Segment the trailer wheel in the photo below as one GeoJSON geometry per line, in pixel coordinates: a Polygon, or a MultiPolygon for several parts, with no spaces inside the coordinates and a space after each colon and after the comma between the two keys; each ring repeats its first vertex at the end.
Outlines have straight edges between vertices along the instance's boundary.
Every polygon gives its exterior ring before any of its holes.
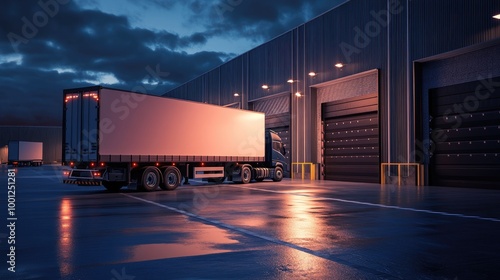
{"type": "Polygon", "coordinates": [[[275,167],[273,179],[274,182],[278,182],[282,180],[284,176],[283,170],[282,167],[278,166],[276,167],[275,167]]]}
{"type": "Polygon", "coordinates": [[[173,190],[177,188],[180,184],[182,178],[180,170],[177,167],[171,166],[165,169],[163,173],[163,183],[159,187],[163,190],[173,190]]]}
{"type": "Polygon", "coordinates": [[[109,192],[118,192],[122,187],[123,186],[122,183],[118,182],[111,182],[103,181],[102,184],[109,192]]]}
{"type": "Polygon", "coordinates": [[[250,182],[252,178],[252,172],[249,166],[243,166],[241,169],[241,182],[244,184],[250,183],[250,182]]]}
{"type": "Polygon", "coordinates": [[[160,183],[160,174],[159,170],[155,167],[149,166],[151,167],[146,167],[142,173],[140,175],[140,180],[139,182],[142,189],[149,192],[154,191],[157,189],[160,183]]]}

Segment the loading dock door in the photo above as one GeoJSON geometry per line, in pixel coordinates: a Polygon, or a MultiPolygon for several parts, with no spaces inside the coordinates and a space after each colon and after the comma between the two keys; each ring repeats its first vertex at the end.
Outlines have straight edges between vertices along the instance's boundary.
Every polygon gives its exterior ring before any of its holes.
{"type": "Polygon", "coordinates": [[[325,103],[322,104],[323,138],[323,161],[324,167],[323,171],[325,180],[332,180],[345,181],[379,183],[379,130],[378,107],[378,94],[368,94],[363,96],[325,103]]]}
{"type": "MultiPolygon", "coordinates": [[[[287,151],[286,157],[289,169],[290,167],[290,153],[291,149],[290,140],[290,112],[289,114],[290,106],[290,92],[273,97],[264,98],[259,100],[250,101],[250,106],[252,110],[265,113],[265,127],[274,131],[280,136],[287,151]]],[[[289,170],[285,170],[285,176],[289,178],[289,170]]]]}
{"type": "MultiPolygon", "coordinates": [[[[266,119],[265,123],[266,129],[270,129],[276,132],[281,138],[285,148],[287,152],[285,156],[288,164],[288,169],[292,168],[291,167],[290,162],[290,152],[291,154],[290,147],[290,117],[289,113],[285,113],[281,114],[273,115],[269,116],[266,116],[266,119]]],[[[285,176],[287,177],[289,176],[288,171],[290,170],[285,170],[285,176]]]]}
{"type": "Polygon", "coordinates": [[[483,187],[500,189],[500,87],[490,87],[498,84],[500,78],[496,78],[494,83],[489,81],[490,88],[485,86],[481,81],[472,82],[429,90],[431,130],[430,138],[433,142],[431,153],[429,171],[430,185],[465,187],[483,187]]]}

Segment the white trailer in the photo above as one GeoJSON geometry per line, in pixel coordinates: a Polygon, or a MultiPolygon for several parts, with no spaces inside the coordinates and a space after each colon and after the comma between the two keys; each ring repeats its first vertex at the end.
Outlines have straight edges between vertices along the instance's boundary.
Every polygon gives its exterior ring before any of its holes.
{"type": "Polygon", "coordinates": [[[10,165],[17,166],[38,166],[42,165],[43,161],[43,142],[16,141],[9,141],[8,148],[8,161],[10,165]]]}
{"type": "Polygon", "coordinates": [[[286,168],[285,151],[279,136],[271,131],[265,131],[265,116],[261,113],[212,105],[196,102],[161,97],[102,87],[90,87],[64,90],[63,143],[63,163],[73,168],[64,183],[83,185],[102,185],[109,190],[118,190],[123,186],[132,184],[146,191],[152,191],[158,188],[170,190],[178,187],[182,178],[198,178],[221,182],[226,179],[246,183],[255,180],[260,181],[266,178],[280,181],[286,168]]]}

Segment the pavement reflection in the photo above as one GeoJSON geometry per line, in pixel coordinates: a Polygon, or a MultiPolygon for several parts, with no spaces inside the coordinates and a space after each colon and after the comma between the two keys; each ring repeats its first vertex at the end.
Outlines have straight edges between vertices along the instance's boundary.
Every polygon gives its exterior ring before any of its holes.
{"type": "Polygon", "coordinates": [[[67,198],[63,198],[60,203],[59,216],[59,233],[58,250],[59,268],[61,276],[66,276],[71,274],[73,270],[72,263],[72,257],[74,249],[73,246],[73,224],[72,220],[73,216],[72,204],[71,200],[67,198]]]}
{"type": "MultiPolygon", "coordinates": [[[[182,234],[184,237],[172,243],[165,243],[143,244],[132,246],[124,250],[130,256],[122,262],[134,262],[154,260],[182,257],[206,255],[210,254],[232,252],[233,250],[228,247],[239,243],[228,231],[209,225],[204,224],[200,225],[196,224],[196,230],[187,230],[189,226],[179,230],[183,230],[182,234]]],[[[189,225],[189,221],[185,224],[189,225]]],[[[167,238],[165,241],[168,242],[167,238]]]]}

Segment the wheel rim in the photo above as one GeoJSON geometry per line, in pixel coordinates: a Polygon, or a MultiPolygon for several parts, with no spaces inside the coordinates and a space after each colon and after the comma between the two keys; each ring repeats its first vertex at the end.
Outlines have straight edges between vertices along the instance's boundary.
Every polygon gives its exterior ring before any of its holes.
{"type": "Polygon", "coordinates": [[[158,181],[157,175],[153,172],[149,172],[146,177],[145,183],[147,187],[152,188],[156,186],[158,181]]]}
{"type": "Polygon", "coordinates": [[[277,180],[281,180],[283,177],[283,172],[281,168],[277,168],[276,167],[275,172],[274,178],[277,180]]]}
{"type": "Polygon", "coordinates": [[[177,183],[178,179],[176,174],[173,172],[172,172],[167,175],[167,183],[169,186],[173,186],[177,183]]]}
{"type": "Polygon", "coordinates": [[[250,170],[247,168],[245,168],[243,172],[243,179],[244,181],[248,181],[250,177],[250,170]]]}

